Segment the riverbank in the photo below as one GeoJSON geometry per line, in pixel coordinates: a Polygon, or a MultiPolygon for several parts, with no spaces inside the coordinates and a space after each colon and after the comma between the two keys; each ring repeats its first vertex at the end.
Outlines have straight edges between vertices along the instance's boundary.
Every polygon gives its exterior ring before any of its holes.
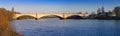
{"type": "Polygon", "coordinates": [[[0,36],[23,36],[19,34],[14,31],[13,32],[13,27],[12,29],[9,23],[7,18],[1,14],[0,15],[0,36]]]}

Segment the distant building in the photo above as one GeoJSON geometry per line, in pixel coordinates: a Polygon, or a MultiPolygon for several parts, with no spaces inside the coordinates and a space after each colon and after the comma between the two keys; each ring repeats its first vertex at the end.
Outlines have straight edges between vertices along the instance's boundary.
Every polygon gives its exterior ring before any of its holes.
{"type": "Polygon", "coordinates": [[[14,7],[12,7],[11,11],[14,12],[14,7]]]}
{"type": "Polygon", "coordinates": [[[99,7],[97,10],[98,15],[100,12],[101,14],[101,9],[99,7]]]}
{"type": "Polygon", "coordinates": [[[116,16],[115,12],[112,12],[110,16],[116,16]]]}
{"type": "Polygon", "coordinates": [[[106,13],[105,12],[103,5],[101,9],[102,13],[106,13]]]}
{"type": "Polygon", "coordinates": [[[102,16],[100,15],[104,16],[102,15],[106,16],[107,15],[105,11],[103,5],[100,9],[99,7],[97,11],[97,16],[102,16]]]}
{"type": "Polygon", "coordinates": [[[115,7],[113,11],[115,12],[116,16],[116,17],[120,17],[120,6],[116,7],[115,7]]]}
{"type": "Polygon", "coordinates": [[[107,15],[111,17],[115,17],[116,16],[115,12],[109,11],[108,10],[107,15]]]}

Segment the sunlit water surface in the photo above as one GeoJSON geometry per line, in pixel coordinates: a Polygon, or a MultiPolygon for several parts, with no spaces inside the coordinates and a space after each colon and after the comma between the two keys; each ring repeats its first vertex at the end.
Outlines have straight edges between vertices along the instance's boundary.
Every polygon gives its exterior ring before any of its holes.
{"type": "Polygon", "coordinates": [[[50,18],[46,19],[42,19],[36,20],[33,19],[19,20],[10,21],[10,23],[11,23],[13,28],[15,29],[13,30],[19,33],[21,33],[25,36],[120,36],[120,21],[118,20],[71,20],[73,19],[69,20],[71,19],[67,20],[62,20],[55,18],[50,18]]]}

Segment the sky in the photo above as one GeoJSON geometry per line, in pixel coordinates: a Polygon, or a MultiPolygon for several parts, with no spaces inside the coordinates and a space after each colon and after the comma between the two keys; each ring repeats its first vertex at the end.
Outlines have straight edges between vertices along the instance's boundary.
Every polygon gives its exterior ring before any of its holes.
{"type": "Polygon", "coordinates": [[[105,10],[106,11],[112,10],[111,11],[115,8],[113,7],[120,6],[120,0],[0,0],[0,8],[5,8],[9,10],[11,10],[12,7],[14,7],[15,11],[22,13],[75,13],[80,12],[85,13],[86,12],[91,13],[92,12],[96,12],[97,9],[102,7],[103,6],[104,6],[105,10]]]}

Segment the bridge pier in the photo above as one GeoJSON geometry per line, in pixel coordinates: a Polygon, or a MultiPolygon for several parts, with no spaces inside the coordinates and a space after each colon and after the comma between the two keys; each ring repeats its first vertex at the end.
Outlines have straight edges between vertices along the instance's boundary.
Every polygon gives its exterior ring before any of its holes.
{"type": "Polygon", "coordinates": [[[40,20],[37,18],[35,18],[35,20],[40,20]]]}
{"type": "Polygon", "coordinates": [[[66,20],[66,18],[60,18],[60,20],[66,20]]]}

